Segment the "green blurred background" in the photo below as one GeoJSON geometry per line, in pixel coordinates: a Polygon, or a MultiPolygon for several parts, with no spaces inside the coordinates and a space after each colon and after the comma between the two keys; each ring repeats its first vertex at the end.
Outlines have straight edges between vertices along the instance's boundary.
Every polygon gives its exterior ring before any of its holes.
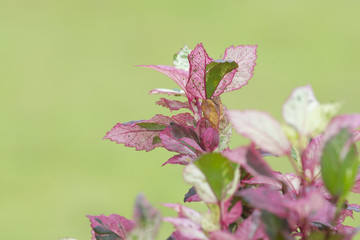
{"type": "MultiPolygon", "coordinates": [[[[171,114],[154,103],[160,96],[149,96],[148,91],[154,88],[176,88],[172,80],[152,70],[133,67],[140,64],[172,65],[172,57],[185,43],[191,48],[202,41],[210,56],[218,58],[229,45],[258,44],[258,58],[253,77],[248,85],[241,90],[223,95],[223,102],[231,109],[255,108],[269,112],[280,120],[282,104],[293,88],[311,83],[320,102],[339,100],[345,103],[340,113],[359,112],[360,5],[358,1],[313,1],[272,0],[186,1],[56,0],[0,0],[0,96],[1,100],[0,135],[0,239],[57,239],[61,237],[73,237],[81,240],[90,239],[89,222],[85,215],[119,213],[131,219],[134,198],[140,191],[167,216],[174,214],[160,205],[161,202],[181,202],[189,186],[183,183],[181,175],[182,166],[161,166],[172,154],[160,149],[148,153],[135,151],[101,138],[118,122],[151,118],[155,113],[171,114]]],[[[281,159],[268,159],[274,167],[286,171],[292,171],[287,162],[281,159]]],[[[159,239],[165,239],[172,231],[170,224],[164,224],[159,239]]],[[[239,136],[234,136],[232,147],[248,142],[239,136]]],[[[359,214],[355,214],[355,219],[347,223],[359,226],[359,214]]],[[[352,197],[355,203],[359,204],[360,198],[352,197]]]]}

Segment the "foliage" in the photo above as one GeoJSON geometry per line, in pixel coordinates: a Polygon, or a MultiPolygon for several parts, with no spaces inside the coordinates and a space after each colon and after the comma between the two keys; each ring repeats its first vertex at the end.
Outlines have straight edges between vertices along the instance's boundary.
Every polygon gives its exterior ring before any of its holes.
{"type": "Polygon", "coordinates": [[[253,74],[256,57],[256,46],[232,46],[226,49],[222,59],[216,60],[209,57],[202,44],[198,44],[192,51],[186,45],[174,58],[174,66],[152,65],[143,66],[160,72],[168,76],[178,84],[181,90],[154,89],[149,94],[166,94],[170,96],[185,97],[186,101],[173,100],[161,97],[157,104],[167,108],[172,111],[183,109],[187,112],[169,116],[157,115],[150,119],[117,124],[106,134],[105,138],[140,150],[150,151],[158,146],[177,153],[162,165],[175,164],[184,165],[183,170],[184,181],[192,187],[185,195],[184,202],[202,201],[208,208],[207,212],[201,213],[180,204],[163,204],[178,213],[178,217],[161,217],[159,212],[155,209],[140,195],[136,201],[133,220],[129,220],[118,215],[104,216],[89,216],[94,240],[142,239],[154,239],[162,221],[171,222],[176,229],[168,239],[174,240],[267,239],[274,240],[287,239],[350,239],[358,232],[357,228],[343,225],[344,220],[360,210],[360,205],[349,204],[346,198],[350,191],[360,194],[360,176],[358,172],[359,158],[355,143],[360,140],[360,114],[335,116],[341,105],[334,103],[319,104],[310,85],[296,88],[283,105],[283,123],[279,122],[267,113],[255,110],[227,110],[220,99],[221,94],[239,89],[248,83],[253,74]],[[275,156],[286,156],[294,168],[294,173],[282,173],[273,171],[264,159],[268,155],[275,156]],[[231,137],[232,127],[241,135],[251,140],[251,144],[230,150],[228,146],[231,137]]]}

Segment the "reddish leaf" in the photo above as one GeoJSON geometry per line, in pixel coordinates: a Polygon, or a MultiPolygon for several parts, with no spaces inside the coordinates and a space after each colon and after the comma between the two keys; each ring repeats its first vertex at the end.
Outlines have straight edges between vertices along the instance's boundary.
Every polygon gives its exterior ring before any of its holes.
{"type": "Polygon", "coordinates": [[[214,129],[210,127],[201,132],[201,146],[203,150],[207,152],[211,152],[215,150],[217,147],[219,143],[219,136],[218,132],[214,129]]]}
{"type": "Polygon", "coordinates": [[[187,90],[192,96],[203,99],[206,99],[205,79],[206,75],[206,67],[211,61],[212,63],[212,58],[209,57],[202,44],[203,43],[199,43],[195,48],[189,55],[188,57],[190,65],[189,77],[189,81],[187,83],[186,88],[187,90]]]}
{"type": "Polygon", "coordinates": [[[190,107],[189,102],[183,102],[175,100],[171,100],[163,98],[160,99],[160,100],[155,103],[157,104],[164,107],[168,108],[172,111],[174,110],[178,110],[184,108],[190,109],[190,107]]]}
{"type": "Polygon", "coordinates": [[[189,113],[182,113],[172,116],[172,119],[178,123],[179,125],[186,126],[191,126],[195,128],[197,124],[193,116],[189,113]]]}
{"type": "Polygon", "coordinates": [[[127,218],[114,214],[108,216],[101,215],[99,216],[94,216],[88,215],[87,217],[90,219],[92,231],[92,240],[96,240],[109,239],[112,237],[111,239],[118,240],[125,240],[126,236],[135,226],[134,221],[126,219],[127,218]]]}
{"type": "Polygon", "coordinates": [[[157,147],[163,146],[161,142],[159,137],[159,133],[168,125],[172,122],[172,118],[158,114],[149,120],[145,120],[133,122],[123,123],[124,124],[119,123],[113,127],[113,129],[108,132],[104,138],[105,139],[109,139],[118,143],[121,143],[128,147],[135,147],[137,151],[144,150],[149,151],[157,147]]]}
{"type": "Polygon", "coordinates": [[[265,230],[264,230],[260,220],[260,214],[259,210],[255,210],[252,215],[245,219],[238,227],[234,235],[243,240],[259,240],[257,239],[267,240],[269,239],[265,233],[265,230]]]}
{"type": "Polygon", "coordinates": [[[268,114],[267,113],[254,110],[249,110],[241,111],[233,110],[227,112],[228,117],[229,115],[230,120],[237,132],[253,141],[261,148],[269,152],[280,156],[290,154],[291,150],[291,146],[281,127],[279,123],[268,114]]]}
{"type": "Polygon", "coordinates": [[[256,64],[255,61],[257,57],[256,52],[257,45],[249,46],[250,45],[245,46],[241,45],[236,47],[232,46],[226,49],[223,59],[228,61],[231,60],[235,61],[238,65],[238,67],[234,77],[231,82],[226,88],[224,92],[228,92],[236,90],[247,84],[250,79],[253,75],[253,70],[256,64]]]}
{"type": "Polygon", "coordinates": [[[142,67],[153,69],[162,73],[166,75],[176,82],[179,87],[186,92],[186,84],[188,80],[188,73],[185,71],[181,69],[176,68],[171,66],[159,65],[139,65],[142,67]]]}

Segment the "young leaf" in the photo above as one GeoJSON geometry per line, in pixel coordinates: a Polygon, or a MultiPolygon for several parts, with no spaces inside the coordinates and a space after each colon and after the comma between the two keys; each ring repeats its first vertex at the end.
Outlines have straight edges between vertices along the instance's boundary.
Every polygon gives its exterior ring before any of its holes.
{"type": "Polygon", "coordinates": [[[236,90],[247,84],[247,83],[253,75],[253,70],[256,64],[255,61],[257,57],[256,52],[257,45],[251,46],[243,46],[241,45],[236,47],[232,46],[226,49],[224,55],[223,60],[228,61],[234,61],[238,64],[237,70],[230,84],[226,88],[224,92],[228,92],[236,90]]]}
{"type": "Polygon", "coordinates": [[[203,150],[207,152],[211,152],[215,150],[218,146],[219,142],[219,137],[218,132],[214,129],[210,127],[211,128],[206,128],[205,130],[201,132],[201,146],[203,150]]]}
{"type": "Polygon", "coordinates": [[[151,240],[155,239],[159,228],[161,224],[161,215],[157,209],[150,205],[143,195],[139,194],[136,199],[133,218],[136,223],[136,226],[131,232],[127,239],[134,240],[151,240]]]}
{"type": "Polygon", "coordinates": [[[239,179],[239,175],[238,166],[231,162],[220,154],[215,153],[204,155],[192,164],[185,167],[183,176],[185,181],[186,182],[195,186],[196,191],[199,195],[202,200],[207,203],[215,203],[226,199],[233,194],[236,189],[239,179]]]}
{"type": "Polygon", "coordinates": [[[150,95],[159,94],[167,94],[169,96],[185,96],[185,92],[183,90],[173,89],[172,90],[168,89],[156,88],[158,89],[154,89],[149,92],[150,95]]]}
{"type": "MultiPolygon", "coordinates": [[[[327,141],[325,143],[321,160],[321,171],[323,180],[326,187],[333,196],[338,197],[344,197],[351,189],[354,183],[355,178],[358,170],[358,158],[356,149],[355,145],[351,144],[351,134],[346,128],[341,130],[340,130],[338,134],[334,135],[327,141]]],[[[327,136],[325,134],[324,138],[327,136]]]]}
{"type": "Polygon", "coordinates": [[[206,98],[209,99],[213,97],[211,96],[219,96],[231,82],[236,72],[238,65],[236,62],[232,61],[216,60],[217,61],[213,61],[206,66],[205,84],[206,94],[206,98]]]}
{"type": "Polygon", "coordinates": [[[346,128],[350,130],[354,130],[358,128],[360,128],[360,114],[351,114],[349,115],[341,115],[334,118],[332,120],[329,124],[324,134],[324,142],[326,142],[339,133],[341,129],[342,129],[346,128]]]}
{"type": "Polygon", "coordinates": [[[187,72],[189,71],[189,67],[190,67],[188,59],[188,56],[192,50],[186,45],[178,52],[178,53],[174,55],[174,59],[173,64],[175,68],[181,69],[187,72]]]}
{"type": "Polygon", "coordinates": [[[249,138],[261,148],[269,152],[280,156],[287,155],[291,153],[291,146],[282,129],[279,123],[268,114],[267,113],[254,110],[246,110],[242,111],[232,110],[227,112],[231,122],[237,132],[246,137],[249,138]]]}
{"type": "Polygon", "coordinates": [[[229,225],[234,222],[241,216],[243,208],[242,207],[242,202],[240,201],[238,201],[234,204],[232,204],[232,202],[233,198],[229,198],[228,200],[222,202],[221,205],[221,221],[224,227],[228,228],[229,225]]]}
{"type": "Polygon", "coordinates": [[[183,108],[190,109],[190,107],[189,102],[183,102],[175,100],[171,100],[163,98],[160,99],[160,100],[156,102],[156,104],[162,106],[166,108],[168,108],[172,111],[174,110],[178,110],[183,108]]]}
{"type": "Polygon", "coordinates": [[[135,147],[137,151],[144,150],[149,151],[157,147],[161,147],[162,145],[161,141],[159,141],[159,133],[167,127],[173,120],[169,117],[158,114],[149,120],[143,120],[134,122],[122,123],[124,124],[119,123],[113,127],[113,129],[108,132],[104,138],[105,139],[109,139],[118,143],[121,143],[128,147],[135,147]]]}
{"type": "Polygon", "coordinates": [[[200,225],[202,220],[201,214],[194,210],[190,208],[183,206],[180,204],[175,204],[165,203],[163,205],[174,210],[178,213],[178,217],[182,218],[186,218],[190,220],[195,223],[200,225]]]}
{"type": "Polygon", "coordinates": [[[125,218],[115,214],[108,216],[101,215],[99,216],[93,216],[89,215],[87,216],[91,222],[92,234],[92,240],[125,240],[127,234],[135,227],[134,221],[125,218]]]}

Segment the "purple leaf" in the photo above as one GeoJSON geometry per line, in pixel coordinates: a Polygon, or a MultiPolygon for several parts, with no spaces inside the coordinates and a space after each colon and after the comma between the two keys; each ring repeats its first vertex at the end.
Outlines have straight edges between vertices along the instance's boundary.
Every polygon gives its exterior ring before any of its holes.
{"type": "Polygon", "coordinates": [[[202,44],[203,43],[199,43],[195,48],[189,55],[188,57],[190,65],[189,77],[189,81],[187,83],[186,88],[189,93],[193,96],[199,98],[204,99],[208,98],[206,96],[205,82],[206,74],[206,67],[211,61],[212,63],[212,58],[209,57],[202,44]]]}
{"type": "Polygon", "coordinates": [[[201,201],[201,200],[197,193],[195,189],[195,187],[191,187],[187,193],[186,193],[184,198],[184,202],[197,202],[201,201]]]}
{"type": "Polygon", "coordinates": [[[163,146],[159,137],[159,133],[167,127],[173,120],[169,117],[158,114],[149,120],[144,120],[135,122],[123,123],[124,124],[119,123],[113,127],[113,129],[108,132],[104,138],[105,139],[109,139],[118,143],[121,143],[128,147],[135,147],[137,151],[144,150],[149,151],[157,147],[161,147],[163,146]]]}
{"type": "Polygon", "coordinates": [[[186,127],[175,123],[171,123],[165,130],[160,133],[160,137],[164,146],[167,150],[176,152],[194,157],[199,153],[203,153],[203,151],[199,145],[200,141],[196,133],[192,127],[186,127]]]}
{"type": "Polygon", "coordinates": [[[360,212],[360,205],[354,204],[349,204],[347,208],[348,210],[353,211],[360,212]]]}
{"type": "Polygon", "coordinates": [[[257,239],[267,240],[269,239],[265,233],[265,230],[264,230],[260,220],[260,214],[259,210],[255,210],[252,215],[245,219],[238,227],[234,235],[243,240],[259,240],[257,239]]]}
{"type": "Polygon", "coordinates": [[[181,69],[176,68],[171,66],[159,65],[139,65],[142,67],[153,69],[162,73],[166,75],[176,82],[179,87],[186,93],[186,84],[188,80],[188,73],[185,71],[181,69]]]}
{"type": "Polygon", "coordinates": [[[247,83],[253,75],[253,70],[256,64],[255,61],[257,57],[256,52],[257,45],[251,46],[243,46],[241,45],[236,47],[232,46],[226,49],[223,59],[227,61],[231,60],[235,61],[238,65],[237,70],[231,82],[226,88],[224,92],[228,92],[236,90],[247,84],[247,83]]]}
{"type": "Polygon", "coordinates": [[[287,155],[291,153],[291,146],[281,127],[279,123],[268,114],[267,113],[254,110],[249,110],[239,111],[234,110],[226,112],[231,122],[238,133],[250,139],[254,142],[261,148],[269,152],[280,156],[287,155]]]}
{"type": "Polygon", "coordinates": [[[186,165],[190,163],[193,158],[188,155],[183,154],[179,154],[174,156],[169,159],[164,163],[161,165],[163,166],[167,164],[175,164],[186,165]]]}
{"type": "Polygon", "coordinates": [[[185,96],[185,92],[182,90],[173,89],[173,90],[168,89],[156,88],[158,89],[154,89],[149,92],[150,95],[159,94],[166,94],[170,96],[185,96]]]}
{"type": "Polygon", "coordinates": [[[360,128],[360,114],[353,114],[349,115],[344,115],[338,116],[332,119],[324,133],[324,144],[340,132],[340,130],[344,129],[345,128],[350,130],[354,130],[358,128],[360,128]]]}
{"type": "Polygon", "coordinates": [[[126,236],[135,226],[134,221],[126,219],[127,218],[114,214],[108,216],[101,215],[99,216],[94,216],[88,215],[87,217],[90,219],[92,231],[92,240],[98,240],[107,239],[110,237],[115,240],[125,240],[126,236]]]}

